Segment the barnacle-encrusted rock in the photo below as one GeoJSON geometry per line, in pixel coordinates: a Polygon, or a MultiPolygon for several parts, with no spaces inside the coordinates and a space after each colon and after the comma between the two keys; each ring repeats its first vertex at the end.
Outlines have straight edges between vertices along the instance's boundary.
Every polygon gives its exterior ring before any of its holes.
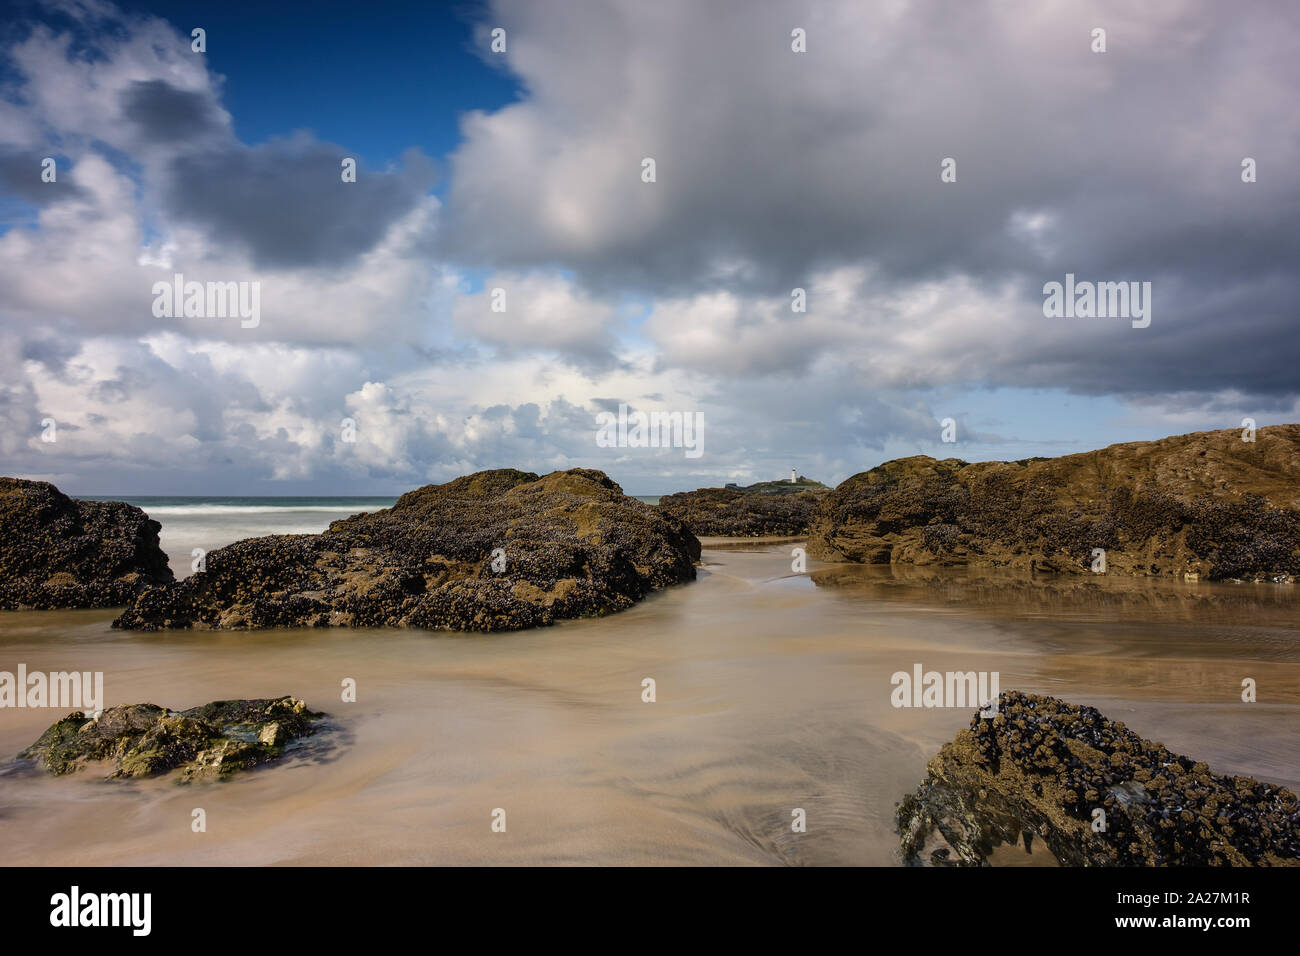
{"type": "Polygon", "coordinates": [[[818,482],[801,477],[795,482],[764,482],[745,487],[703,488],[690,492],[680,492],[662,497],[657,505],[663,513],[681,521],[696,535],[745,537],[801,535],[807,533],[809,520],[819,499],[831,490],[818,482]]]}
{"type": "Polygon", "coordinates": [[[408,492],[391,508],[338,521],[318,535],[279,535],[244,540],[208,553],[205,570],[172,585],[145,589],[113,624],[123,628],[263,628],[281,626],[404,626],[471,631],[511,630],[627,609],[655,589],[694,579],[700,542],[678,522],[631,498],[600,471],[575,469],[544,476],[506,469],[482,472],[408,492]]]}
{"type": "Polygon", "coordinates": [[[113,769],[108,778],[139,778],[181,769],[181,782],[220,777],[279,759],[288,743],[316,732],[316,722],[325,716],[308,710],[302,699],[286,698],[217,701],[177,713],[149,703],[106,708],[97,718],[75,711],[51,726],[35,743],[19,754],[19,758],[33,761],[56,776],[76,772],[90,762],[109,761],[113,769]]]}
{"type": "Polygon", "coordinates": [[[1097,451],[1056,458],[971,464],[957,459],[937,460],[922,456],[891,461],[846,480],[821,500],[810,522],[808,555],[822,560],[885,564],[1001,566],[1034,571],[1087,573],[1093,570],[1097,550],[1103,550],[1107,574],[1172,576],[1180,580],[1233,579],[1290,582],[1300,573],[1300,424],[1260,427],[1250,443],[1236,430],[1197,433],[1154,441],[1119,444],[1097,451]]]}
{"type": "Polygon", "coordinates": [[[1300,865],[1300,803],[1290,790],[1250,778],[1213,774],[1207,766],[1143,738],[1090,707],[1073,705],[1055,698],[1010,691],[999,696],[999,712],[993,718],[976,717],[928,763],[926,780],[898,806],[897,818],[904,857],[910,862],[952,865],[986,865],[995,846],[1037,837],[1064,865],[1139,866],[1300,865]]]}
{"type": "Polygon", "coordinates": [[[169,582],[174,578],[165,554],[159,547],[159,525],[138,508],[121,502],[95,502],[70,499],[49,482],[0,477],[0,609],[30,608],[43,609],[123,606],[145,584],[169,582]]]}

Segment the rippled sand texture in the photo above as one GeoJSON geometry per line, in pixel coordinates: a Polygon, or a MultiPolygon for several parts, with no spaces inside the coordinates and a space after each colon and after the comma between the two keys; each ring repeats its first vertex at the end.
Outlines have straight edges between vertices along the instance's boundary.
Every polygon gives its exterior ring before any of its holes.
{"type": "MultiPolygon", "coordinates": [[[[110,630],[111,611],[0,614],[0,670],[104,670],[107,705],[148,701],[178,709],[220,698],[294,694],[332,715],[339,729],[332,747],[217,785],[182,787],[167,780],[117,783],[0,771],[0,843],[10,864],[899,864],[893,806],[921,780],[927,759],[970,720],[970,709],[894,709],[889,676],[918,662],[932,670],[999,670],[1002,685],[1097,706],[1142,734],[1209,763],[1214,770],[1300,786],[1300,644],[1294,587],[1167,584],[1163,589],[1108,579],[1030,585],[1025,579],[900,573],[883,568],[810,565],[809,574],[791,574],[790,544],[759,544],[707,551],[701,580],[656,596],[627,613],[524,633],[469,636],[391,631],[124,634],[110,630]],[[1240,702],[1242,677],[1258,681],[1259,703],[1240,702]],[[340,703],[340,681],[355,678],[359,702],[340,703]],[[791,833],[793,808],[807,810],[808,832],[791,833]],[[191,832],[191,810],[206,810],[207,833],[191,832]],[[657,681],[657,703],[640,700],[644,677],[657,681]],[[493,809],[506,809],[507,832],[491,832],[493,809]]],[[[5,760],[35,739],[59,711],[0,709],[0,756],[5,760]]],[[[1034,859],[1004,847],[998,863],[1045,863],[1037,846],[1034,859]]]]}

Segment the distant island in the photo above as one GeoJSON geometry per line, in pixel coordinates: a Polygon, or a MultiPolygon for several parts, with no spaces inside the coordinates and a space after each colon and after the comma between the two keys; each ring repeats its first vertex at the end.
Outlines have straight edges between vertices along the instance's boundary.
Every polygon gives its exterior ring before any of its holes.
{"type": "Polygon", "coordinates": [[[740,486],[734,483],[728,483],[723,487],[727,490],[736,490],[749,493],[764,494],[795,494],[807,491],[820,493],[830,491],[829,487],[819,482],[801,475],[789,480],[762,481],[746,486],[740,486]]]}
{"type": "Polygon", "coordinates": [[[794,476],[789,480],[760,482],[742,487],[733,483],[721,488],[705,488],[663,496],[658,505],[661,511],[682,522],[697,536],[728,537],[801,536],[808,532],[810,518],[820,498],[832,491],[825,484],[802,476],[794,476]]]}

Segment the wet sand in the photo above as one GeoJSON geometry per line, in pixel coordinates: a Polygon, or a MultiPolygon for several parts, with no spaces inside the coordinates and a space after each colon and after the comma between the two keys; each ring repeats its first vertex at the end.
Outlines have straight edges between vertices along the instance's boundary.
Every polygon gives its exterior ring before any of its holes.
{"type": "MultiPolygon", "coordinates": [[[[0,670],[103,670],[107,705],[148,701],[178,709],[221,698],[294,694],[330,714],[338,730],[316,750],[220,784],[180,786],[167,779],[127,783],[0,771],[0,840],[9,864],[900,864],[892,818],[896,802],[921,780],[927,759],[970,720],[971,709],[894,709],[889,676],[919,662],[928,670],[999,670],[1002,688],[1047,693],[1090,705],[1214,769],[1300,787],[1300,601],[1290,587],[1197,584],[1159,587],[1124,581],[1046,582],[809,563],[809,574],[791,573],[791,544],[749,542],[741,549],[706,548],[699,581],[654,596],[626,613],[521,633],[467,636],[408,631],[311,631],[120,633],[108,628],[114,612],[0,613],[0,670]],[[1240,702],[1242,677],[1258,681],[1259,703],[1240,702]],[[358,702],[340,702],[340,681],[357,680],[358,702]],[[791,833],[792,809],[807,811],[807,833],[791,833]],[[206,810],[207,833],[191,832],[191,810],[206,810]],[[657,702],[640,700],[645,676],[657,682],[657,702]],[[493,809],[506,810],[507,832],[491,832],[493,809]]],[[[0,757],[7,760],[62,714],[52,710],[0,709],[0,757]]],[[[1044,863],[1037,848],[1034,860],[1008,848],[997,860],[1008,864],[1044,863]]]]}

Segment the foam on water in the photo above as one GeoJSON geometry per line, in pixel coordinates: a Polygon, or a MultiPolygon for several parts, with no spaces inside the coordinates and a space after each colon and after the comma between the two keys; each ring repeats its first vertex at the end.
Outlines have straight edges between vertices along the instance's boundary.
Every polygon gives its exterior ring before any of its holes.
{"type": "Polygon", "coordinates": [[[246,538],[277,534],[310,534],[322,532],[333,522],[358,513],[375,511],[391,506],[397,499],[385,497],[127,497],[101,500],[124,500],[142,509],[161,524],[160,545],[167,554],[173,571],[179,578],[190,575],[195,548],[207,552],[246,538]]]}

